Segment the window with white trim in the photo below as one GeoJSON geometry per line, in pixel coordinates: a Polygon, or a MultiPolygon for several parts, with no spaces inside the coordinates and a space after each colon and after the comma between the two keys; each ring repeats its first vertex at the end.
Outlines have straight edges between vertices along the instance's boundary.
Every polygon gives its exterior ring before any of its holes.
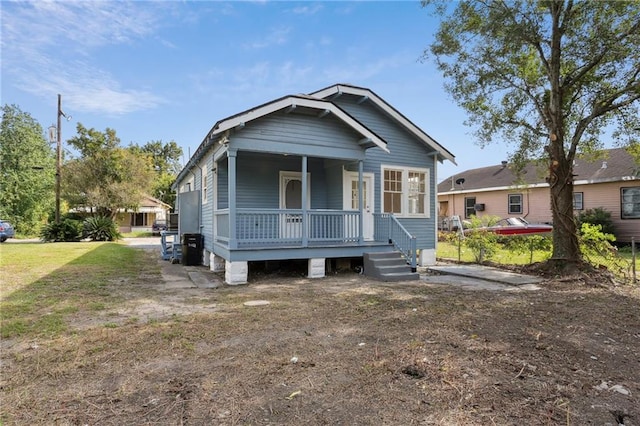
{"type": "Polygon", "coordinates": [[[582,210],[584,209],[583,198],[583,192],[574,192],[573,195],[573,210],[582,210]]]}
{"type": "Polygon", "coordinates": [[[631,187],[621,188],[621,219],[640,219],[640,186],[636,187],[631,187]]]}
{"type": "Polygon", "coordinates": [[[475,204],[476,206],[476,197],[465,197],[465,218],[468,219],[472,216],[476,215],[475,204]]]}
{"type": "Polygon", "coordinates": [[[204,176],[203,174],[203,186],[202,184],[203,192],[203,203],[205,203],[207,202],[208,182],[208,172],[205,172],[204,176]]]}
{"type": "Polygon", "coordinates": [[[522,194],[508,194],[508,214],[522,214],[523,210],[523,199],[522,194]]]}
{"type": "Polygon", "coordinates": [[[382,172],[382,211],[386,213],[391,213],[397,216],[404,217],[429,217],[429,173],[428,169],[409,168],[397,167],[383,167],[382,172]]]}
{"type": "Polygon", "coordinates": [[[426,188],[426,172],[408,171],[408,214],[417,214],[424,215],[426,203],[425,204],[426,188]]]}

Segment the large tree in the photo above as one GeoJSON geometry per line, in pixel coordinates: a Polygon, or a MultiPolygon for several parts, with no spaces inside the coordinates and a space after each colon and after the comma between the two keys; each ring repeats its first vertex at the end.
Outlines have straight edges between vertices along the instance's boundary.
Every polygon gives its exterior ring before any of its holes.
{"type": "Polygon", "coordinates": [[[63,179],[63,194],[72,207],[82,207],[90,209],[96,213],[114,218],[119,209],[137,209],[144,197],[152,188],[154,175],[151,161],[149,157],[120,146],[120,140],[113,129],[107,128],[104,133],[94,129],[87,129],[80,122],[77,126],[77,135],[66,142],[80,153],[79,158],[69,160],[64,166],[63,179]]]}
{"type": "Polygon", "coordinates": [[[55,171],[55,153],[44,138],[42,127],[28,113],[21,111],[19,107],[14,105],[4,105],[2,109],[2,120],[0,128],[0,218],[11,221],[19,233],[27,235],[37,235],[40,227],[46,220],[47,216],[53,211],[55,195],[54,187],[55,171]]]}
{"type": "Polygon", "coordinates": [[[181,168],[180,160],[183,154],[182,148],[174,141],[165,143],[160,140],[148,142],[142,146],[132,145],[130,147],[134,152],[149,156],[152,162],[156,176],[151,195],[172,206],[174,205],[176,196],[171,187],[181,168]]]}
{"type": "Polygon", "coordinates": [[[637,148],[640,125],[639,107],[640,91],[640,1],[590,1],[556,0],[544,1],[462,0],[455,3],[423,0],[423,6],[432,6],[442,19],[434,41],[425,53],[425,58],[433,56],[447,81],[446,89],[468,114],[467,124],[474,127],[481,146],[493,141],[498,135],[515,146],[510,155],[517,164],[529,159],[544,159],[548,166],[548,178],[554,227],[552,264],[559,267],[577,265],[581,259],[572,203],[574,158],[582,152],[598,152],[610,138],[620,144],[637,148]]]}

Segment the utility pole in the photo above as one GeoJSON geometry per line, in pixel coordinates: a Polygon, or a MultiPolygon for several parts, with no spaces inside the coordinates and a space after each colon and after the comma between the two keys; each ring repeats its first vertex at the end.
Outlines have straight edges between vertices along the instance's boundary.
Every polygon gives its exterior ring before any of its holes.
{"type": "Polygon", "coordinates": [[[61,117],[64,113],[62,112],[61,105],[61,96],[62,95],[58,94],[57,122],[57,130],[56,145],[57,151],[56,170],[55,193],[55,220],[56,224],[60,224],[60,210],[61,176],[62,148],[61,150],[61,117]]]}
{"type": "Polygon", "coordinates": [[[61,185],[62,146],[61,131],[61,117],[65,117],[69,121],[72,117],[67,115],[62,111],[61,104],[61,95],[58,93],[57,118],[57,126],[53,125],[49,127],[49,139],[50,143],[56,142],[56,166],[55,197],[55,223],[60,224],[60,207],[61,185]]]}

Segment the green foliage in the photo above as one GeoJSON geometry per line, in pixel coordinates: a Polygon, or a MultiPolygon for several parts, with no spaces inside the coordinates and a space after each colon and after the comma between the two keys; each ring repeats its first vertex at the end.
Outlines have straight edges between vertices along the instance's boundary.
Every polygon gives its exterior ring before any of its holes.
{"type": "Polygon", "coordinates": [[[619,255],[616,247],[611,244],[615,239],[614,235],[602,232],[602,225],[594,225],[586,222],[581,224],[580,244],[580,248],[585,259],[591,264],[596,267],[605,267],[619,277],[630,278],[631,274],[632,262],[619,255]]]}
{"type": "Polygon", "coordinates": [[[151,195],[169,205],[174,206],[176,197],[174,191],[170,188],[181,168],[180,160],[183,154],[183,151],[174,140],[164,144],[161,140],[157,141],[148,141],[144,146],[133,145],[129,147],[133,152],[148,156],[150,159],[156,174],[151,195]]]}
{"type": "Polygon", "coordinates": [[[83,225],[82,221],[68,218],[64,218],[58,223],[53,222],[45,225],[41,231],[40,236],[41,240],[45,242],[76,242],[81,240],[83,235],[83,225]]]}
{"type": "Polygon", "coordinates": [[[550,236],[534,235],[523,236],[512,236],[501,239],[504,248],[510,251],[521,254],[529,254],[529,263],[533,263],[534,255],[536,251],[543,253],[546,258],[551,257],[552,241],[550,236]]]}
{"type": "Polygon", "coordinates": [[[454,3],[435,0],[423,0],[423,6],[435,6],[435,13],[442,16],[435,40],[423,57],[434,59],[446,80],[446,88],[453,98],[469,114],[465,124],[473,127],[479,144],[485,145],[495,140],[513,141],[514,146],[510,154],[513,163],[542,158],[546,158],[555,226],[554,258],[579,260],[576,223],[570,218],[565,221],[566,211],[572,204],[572,191],[566,184],[557,185],[571,180],[576,153],[601,150],[605,133],[615,126],[612,139],[619,141],[621,145],[636,146],[640,137],[640,41],[637,18],[640,14],[640,1],[581,1],[562,0],[543,2],[527,1],[509,2],[462,0],[454,3]]]}
{"type": "Polygon", "coordinates": [[[473,215],[468,220],[470,229],[476,229],[482,227],[486,227],[495,225],[501,218],[497,216],[493,215],[485,215],[481,216],[473,215]]]}
{"type": "Polygon", "coordinates": [[[14,226],[18,234],[28,236],[37,235],[46,218],[47,214],[54,209],[55,154],[43,136],[43,131],[40,125],[31,117],[29,113],[23,112],[15,105],[4,105],[2,109],[2,121],[0,127],[0,218],[10,221],[14,226]]]}
{"type": "Polygon", "coordinates": [[[580,242],[580,248],[586,259],[603,256],[616,251],[614,246],[610,243],[616,240],[615,239],[614,235],[602,232],[602,225],[594,225],[586,222],[581,225],[580,242]]]}
{"type": "Polygon", "coordinates": [[[115,222],[110,217],[102,216],[94,216],[87,218],[84,222],[84,236],[91,239],[93,241],[116,241],[122,237],[115,222]]]}
{"type": "Polygon", "coordinates": [[[126,208],[136,209],[145,195],[149,194],[152,188],[154,174],[149,157],[119,146],[120,142],[113,129],[108,129],[103,133],[93,129],[86,129],[79,123],[77,127],[78,135],[67,142],[81,153],[81,157],[70,161],[66,163],[63,172],[63,195],[68,201],[71,207],[86,207],[91,208],[100,215],[114,217],[119,209],[126,208]]]}
{"type": "Polygon", "coordinates": [[[500,247],[497,235],[492,232],[481,230],[477,230],[467,234],[464,240],[464,245],[471,250],[477,263],[481,263],[492,258],[496,254],[500,247]]]}
{"type": "Polygon", "coordinates": [[[579,228],[584,223],[588,223],[592,225],[601,225],[601,231],[606,234],[614,234],[614,224],[610,212],[605,209],[601,207],[598,207],[593,209],[588,209],[577,216],[577,221],[579,228]]]}

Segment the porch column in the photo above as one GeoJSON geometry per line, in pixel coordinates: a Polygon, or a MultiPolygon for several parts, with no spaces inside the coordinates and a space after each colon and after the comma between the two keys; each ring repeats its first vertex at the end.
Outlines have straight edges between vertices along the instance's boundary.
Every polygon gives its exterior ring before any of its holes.
{"type": "MultiPolygon", "coordinates": [[[[360,245],[362,245],[364,241],[364,237],[363,233],[364,229],[364,210],[363,203],[364,199],[363,192],[363,162],[361,159],[358,163],[358,194],[359,216],[359,233],[358,240],[360,245]]],[[[372,187],[367,189],[371,192],[372,187]]]]}
{"type": "Polygon", "coordinates": [[[229,201],[228,199],[229,213],[229,249],[237,249],[238,245],[236,237],[236,166],[237,150],[229,150],[228,153],[228,193],[229,201]]]}
{"type": "Polygon", "coordinates": [[[302,246],[307,248],[308,244],[308,227],[307,204],[307,179],[308,157],[303,155],[302,160],[302,188],[301,192],[302,202],[302,246]]]}

